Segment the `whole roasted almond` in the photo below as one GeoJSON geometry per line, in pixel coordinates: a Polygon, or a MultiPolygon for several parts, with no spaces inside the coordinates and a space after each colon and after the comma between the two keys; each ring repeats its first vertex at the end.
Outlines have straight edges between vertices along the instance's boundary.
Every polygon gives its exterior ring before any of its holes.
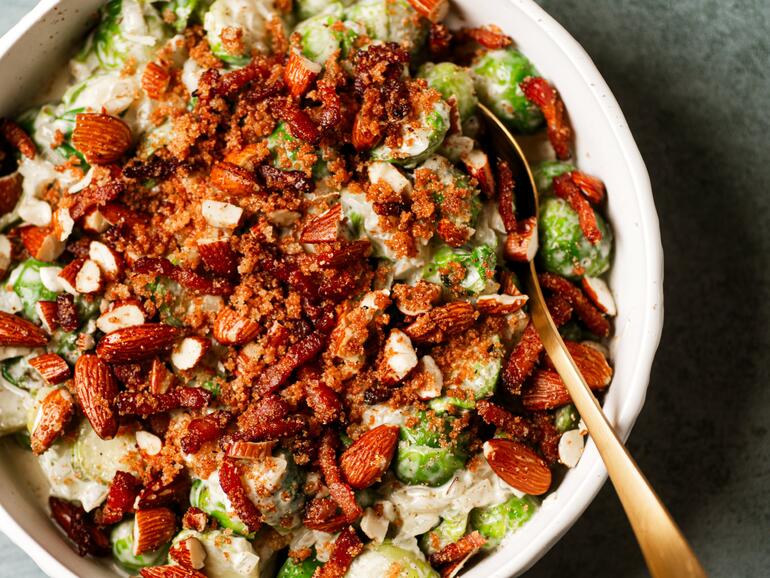
{"type": "Polygon", "coordinates": [[[45,396],[40,405],[30,437],[31,450],[37,455],[46,451],[63,432],[74,413],[74,402],[69,392],[63,388],[56,388],[45,396]]]}
{"type": "Polygon", "coordinates": [[[276,440],[257,442],[253,442],[237,440],[230,445],[227,450],[227,456],[235,458],[260,460],[272,455],[272,451],[276,443],[276,440]]]}
{"type": "Polygon", "coordinates": [[[63,382],[70,378],[70,369],[66,361],[59,355],[55,353],[46,353],[29,360],[29,364],[38,372],[47,384],[51,385],[55,385],[63,382]]]}
{"type": "Polygon", "coordinates": [[[171,540],[176,531],[176,516],[170,509],[163,507],[139,510],[135,514],[133,530],[133,556],[138,556],[144,553],[156,550],[171,540]]]}
{"type": "Polygon", "coordinates": [[[9,313],[0,311],[0,346],[40,347],[47,344],[48,339],[43,330],[39,327],[28,321],[9,313]]]}
{"type": "Polygon", "coordinates": [[[259,191],[259,185],[253,173],[239,166],[229,162],[224,161],[218,163],[212,167],[210,174],[210,180],[212,185],[223,192],[239,196],[249,195],[259,191]]]}
{"type": "Polygon", "coordinates": [[[75,126],[72,136],[72,145],[85,156],[86,161],[92,164],[108,164],[118,160],[130,148],[132,141],[131,130],[125,122],[112,115],[100,113],[81,113],[76,116],[75,126]]]}
{"type": "MultiPolygon", "coordinates": [[[[586,382],[592,389],[599,389],[609,386],[613,372],[603,353],[594,347],[573,341],[565,341],[565,345],[586,382]]],[[[553,368],[550,358],[546,358],[546,363],[549,367],[553,368]]]]}
{"type": "Polygon", "coordinates": [[[96,433],[103,439],[111,439],[116,435],[118,427],[114,405],[118,390],[117,382],[105,362],[93,354],[83,354],[78,359],[75,365],[74,386],[75,392],[82,410],[96,433]]]}
{"type": "Polygon", "coordinates": [[[551,485],[551,472],[544,460],[528,447],[514,440],[502,439],[493,439],[484,443],[483,450],[484,455],[493,471],[505,482],[519,491],[532,495],[540,495],[548,491],[551,485]]]}
{"type": "Polygon", "coordinates": [[[351,487],[358,490],[366,488],[377,482],[388,468],[392,459],[398,439],[399,427],[390,425],[380,425],[364,434],[340,456],[340,466],[345,477],[351,487]]]}
{"type": "Polygon", "coordinates": [[[331,243],[339,240],[340,226],[342,219],[342,205],[338,204],[310,220],[303,230],[300,239],[301,243],[331,243]]]}
{"type": "Polygon", "coordinates": [[[167,89],[170,78],[170,74],[167,67],[160,63],[152,61],[148,63],[142,75],[141,82],[142,88],[147,96],[151,99],[158,100],[167,89]]]}
{"type": "Polygon", "coordinates": [[[298,50],[291,50],[289,56],[284,72],[284,80],[292,96],[296,97],[300,97],[308,90],[315,79],[321,71],[321,66],[305,57],[298,50]]]}
{"type": "Polygon", "coordinates": [[[539,411],[556,408],[570,403],[571,398],[562,379],[556,371],[549,369],[537,369],[532,374],[522,395],[522,402],[525,408],[531,411],[539,411]]]}
{"type": "Polygon", "coordinates": [[[232,249],[228,240],[224,239],[206,241],[202,240],[198,242],[198,252],[206,268],[215,274],[228,277],[237,273],[237,258],[235,253],[232,249]]]}
{"type": "Polygon", "coordinates": [[[97,347],[97,354],[104,360],[111,363],[127,363],[151,358],[160,353],[171,348],[180,334],[180,330],[172,326],[160,323],[146,323],[123,328],[106,335],[102,338],[97,347]]]}
{"type": "Polygon", "coordinates": [[[477,299],[476,306],[477,310],[482,314],[494,316],[511,314],[521,309],[528,302],[528,296],[524,294],[514,296],[506,294],[498,294],[494,295],[482,295],[477,299]]]}
{"type": "Polygon", "coordinates": [[[222,345],[240,345],[249,342],[257,336],[260,330],[259,324],[252,320],[242,316],[228,306],[220,311],[215,321],[213,330],[214,336],[222,345]]]}
{"type": "Polygon", "coordinates": [[[144,578],[207,578],[205,574],[196,570],[179,565],[166,565],[162,566],[153,566],[145,567],[140,570],[140,575],[144,578]]]}

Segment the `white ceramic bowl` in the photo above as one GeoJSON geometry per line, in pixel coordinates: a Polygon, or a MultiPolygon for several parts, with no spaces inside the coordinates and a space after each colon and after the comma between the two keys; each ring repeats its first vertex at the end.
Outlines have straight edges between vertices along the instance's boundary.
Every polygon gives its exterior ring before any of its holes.
{"type": "MultiPolygon", "coordinates": [[[[611,350],[616,374],[604,404],[605,411],[625,440],[643,404],[652,362],[662,327],[662,252],[657,219],[647,172],[618,104],[593,63],[576,41],[557,23],[531,0],[461,0],[452,2],[458,17],[473,24],[495,23],[514,38],[520,49],[533,61],[541,73],[557,86],[566,104],[576,136],[577,162],[583,169],[602,178],[607,185],[609,218],[615,233],[615,258],[610,280],[619,309],[611,350]]],[[[72,48],[83,35],[102,0],[44,0],[0,41],[0,116],[15,114],[30,104],[46,88],[55,71],[61,67],[72,48]]],[[[51,522],[41,497],[44,493],[43,482],[20,461],[19,454],[7,443],[0,450],[0,529],[31,556],[44,572],[55,578],[82,576],[97,578],[115,576],[114,572],[100,563],[78,557],[51,522]]],[[[606,472],[594,445],[590,442],[578,466],[567,474],[559,488],[538,513],[493,556],[485,558],[466,573],[467,578],[507,577],[519,574],[535,563],[570,527],[590,503],[606,479],[606,472]]]]}

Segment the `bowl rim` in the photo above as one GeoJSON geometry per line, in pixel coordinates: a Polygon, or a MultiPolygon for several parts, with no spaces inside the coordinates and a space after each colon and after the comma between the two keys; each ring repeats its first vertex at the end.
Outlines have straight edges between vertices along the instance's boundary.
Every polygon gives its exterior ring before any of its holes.
{"type": "MultiPolygon", "coordinates": [[[[618,103],[606,82],[586,51],[561,25],[533,0],[502,0],[508,4],[514,5],[540,27],[561,51],[589,88],[620,147],[636,192],[640,213],[641,228],[647,233],[643,236],[646,270],[645,305],[651,305],[643,316],[642,343],[637,355],[631,381],[640,385],[628,392],[621,402],[614,420],[615,429],[622,440],[626,440],[644,404],[654,357],[659,343],[663,325],[663,253],[658,218],[654,203],[650,179],[645,164],[618,103]]],[[[549,526],[542,542],[534,541],[513,559],[503,560],[494,573],[496,577],[511,576],[513,571],[523,572],[536,563],[572,526],[593,501],[606,480],[607,472],[601,459],[596,459],[590,469],[584,472],[584,481],[579,488],[582,499],[578,505],[572,500],[564,504],[566,512],[561,517],[560,527],[554,532],[553,524],[549,526]]],[[[0,529],[17,546],[30,556],[36,565],[47,575],[65,578],[78,578],[29,533],[21,527],[0,502],[0,529]]],[[[0,38],[0,60],[40,20],[56,9],[62,0],[41,0],[15,25],[0,38]]],[[[596,450],[590,437],[585,451],[596,450]]]]}

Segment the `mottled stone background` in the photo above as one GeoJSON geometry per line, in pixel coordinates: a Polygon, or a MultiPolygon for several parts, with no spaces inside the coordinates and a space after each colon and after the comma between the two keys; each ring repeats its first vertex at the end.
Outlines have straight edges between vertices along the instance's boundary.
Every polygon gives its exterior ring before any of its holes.
{"type": "MultiPolygon", "coordinates": [[[[666,322],[646,404],[628,445],[691,541],[711,575],[734,578],[770,575],[770,441],[767,434],[770,421],[770,208],[770,6],[769,0],[540,0],[540,4],[562,23],[589,52],[621,104],[649,169],[661,224],[666,261],[666,322]]],[[[628,578],[648,575],[619,503],[608,484],[570,533],[526,576],[536,578],[559,576],[628,578]]],[[[1,575],[22,578],[43,576],[31,561],[0,535],[1,575]]],[[[0,0],[0,32],[4,32],[35,4],[34,0],[0,0]]]]}

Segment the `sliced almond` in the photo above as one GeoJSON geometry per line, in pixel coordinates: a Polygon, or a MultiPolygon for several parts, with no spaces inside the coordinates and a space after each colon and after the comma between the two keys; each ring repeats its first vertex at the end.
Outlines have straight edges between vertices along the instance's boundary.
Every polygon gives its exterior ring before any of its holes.
{"type": "Polygon", "coordinates": [[[384,183],[395,192],[401,194],[408,194],[412,188],[410,181],[392,163],[380,161],[374,161],[369,163],[367,170],[370,182],[374,184],[384,183]]]}
{"type": "Polygon", "coordinates": [[[366,488],[377,482],[388,468],[392,459],[398,439],[400,427],[391,425],[380,425],[364,434],[345,451],[340,458],[340,467],[346,479],[351,487],[358,490],[366,488]]]}
{"type": "Polygon", "coordinates": [[[33,453],[39,455],[47,450],[64,431],[74,413],[74,401],[70,393],[65,388],[57,388],[48,393],[41,402],[30,437],[30,443],[33,453]]]}
{"type": "Polygon", "coordinates": [[[511,260],[517,262],[531,262],[537,253],[539,242],[538,244],[537,221],[533,216],[517,223],[517,231],[508,234],[505,244],[504,249],[506,257],[511,260]]]}
{"type": "Polygon", "coordinates": [[[512,487],[522,492],[532,495],[540,495],[548,491],[551,485],[551,472],[544,460],[528,447],[516,441],[507,439],[493,439],[484,443],[483,450],[484,455],[493,471],[504,481],[512,487]]]}
{"type": "Polygon", "coordinates": [[[111,439],[116,435],[118,427],[117,418],[114,405],[118,390],[117,383],[108,366],[100,358],[93,354],[83,354],[78,359],[75,365],[74,388],[81,408],[97,435],[103,439],[111,439]]]}
{"type": "Polygon", "coordinates": [[[84,230],[91,232],[100,234],[106,231],[111,225],[105,218],[101,211],[96,208],[92,208],[84,217],[82,226],[84,230]]]}
{"type": "Polygon", "coordinates": [[[289,56],[284,72],[284,80],[290,92],[295,98],[304,95],[309,89],[315,79],[321,71],[322,67],[318,64],[305,57],[295,49],[291,49],[289,56]]]}
{"type": "Polygon", "coordinates": [[[135,514],[133,530],[133,555],[138,556],[147,552],[155,551],[168,542],[173,538],[177,525],[175,515],[170,509],[163,507],[139,510],[135,514]]]}
{"type": "Polygon", "coordinates": [[[448,13],[449,5],[449,0],[408,0],[415,10],[432,22],[437,23],[444,19],[448,13]]]}
{"type": "Polygon", "coordinates": [[[150,391],[155,394],[162,394],[167,392],[171,385],[173,380],[173,374],[171,373],[163,362],[156,358],[154,358],[150,370],[150,376],[149,381],[150,391]]]}
{"type": "Polygon", "coordinates": [[[253,173],[235,164],[223,161],[214,165],[211,169],[209,177],[211,184],[216,188],[223,192],[239,196],[251,195],[257,192],[260,188],[258,183],[253,173]]]}
{"type": "Polygon", "coordinates": [[[96,263],[103,274],[105,279],[110,280],[116,280],[120,273],[122,268],[122,258],[112,249],[102,242],[96,241],[92,241],[89,246],[89,259],[96,263]]]}
{"type": "Polygon", "coordinates": [[[614,298],[606,282],[601,278],[585,276],[582,280],[582,284],[584,291],[591,301],[604,313],[610,316],[616,316],[617,310],[614,298]]]}
{"type": "Polygon", "coordinates": [[[59,355],[55,353],[46,353],[29,360],[29,364],[38,372],[47,384],[54,385],[64,382],[70,378],[71,372],[67,362],[59,355]]]}
{"type": "Polygon", "coordinates": [[[90,259],[86,259],[77,274],[75,281],[75,288],[78,293],[87,294],[95,293],[101,290],[103,286],[103,282],[102,273],[97,263],[90,259]]]}
{"type": "Polygon", "coordinates": [[[149,99],[158,100],[165,92],[168,86],[170,78],[170,74],[168,68],[161,63],[155,62],[149,62],[146,67],[142,75],[141,82],[142,88],[149,99]]]}
{"type": "Polygon", "coordinates": [[[208,269],[217,275],[228,276],[234,275],[237,271],[237,256],[230,246],[230,242],[226,239],[221,239],[217,240],[202,240],[198,241],[198,251],[203,262],[208,269]]]}
{"type": "Polygon", "coordinates": [[[272,456],[272,451],[277,442],[273,441],[255,442],[241,441],[239,440],[232,443],[227,450],[227,455],[234,458],[258,460],[262,460],[268,457],[272,456]]]}
{"type": "Polygon", "coordinates": [[[211,200],[203,200],[201,207],[201,211],[204,218],[211,226],[219,228],[229,229],[236,228],[241,219],[244,210],[233,204],[211,200]]]}
{"type": "Polygon", "coordinates": [[[574,429],[563,433],[559,441],[558,447],[559,461],[566,466],[573,469],[578,463],[583,452],[585,443],[583,437],[578,429],[574,429]]]}
{"type": "Polygon", "coordinates": [[[474,149],[469,153],[462,155],[461,159],[468,173],[478,181],[480,189],[491,198],[495,192],[495,182],[490,162],[486,153],[478,149],[474,149]]]}
{"type": "Polygon", "coordinates": [[[22,243],[32,257],[41,261],[51,262],[58,258],[64,250],[65,244],[59,240],[52,225],[42,227],[36,226],[27,226],[19,229],[22,243]]]}
{"type": "Polygon", "coordinates": [[[186,337],[175,346],[171,354],[171,362],[177,369],[182,371],[192,369],[199,363],[206,353],[210,345],[210,340],[200,336],[186,337]]]}
{"type": "Polygon", "coordinates": [[[77,295],[76,281],[78,274],[86,259],[83,257],[77,257],[69,263],[58,273],[59,283],[62,289],[71,295],[77,295]]]}
{"type": "Polygon", "coordinates": [[[175,327],[160,323],[146,323],[141,325],[137,325],[119,329],[104,336],[97,346],[97,353],[99,357],[110,363],[126,363],[149,359],[171,348],[179,336],[180,330],[175,327]]]}
{"type": "Polygon", "coordinates": [[[96,324],[98,329],[104,333],[108,334],[118,330],[133,326],[144,324],[145,320],[145,315],[143,310],[137,303],[131,302],[126,302],[115,305],[97,318],[96,324]]]}
{"type": "Polygon", "coordinates": [[[142,451],[148,455],[153,456],[157,455],[161,452],[163,443],[159,437],[149,432],[140,430],[136,432],[136,439],[137,445],[142,451]]]}
{"type": "Polygon", "coordinates": [[[228,306],[220,311],[214,323],[213,332],[215,338],[223,345],[241,345],[250,341],[256,337],[260,330],[259,324],[252,320],[243,317],[228,306]]]}
{"type": "Polygon", "coordinates": [[[421,359],[418,367],[420,387],[416,393],[420,400],[425,401],[439,397],[443,389],[443,374],[433,358],[428,355],[424,355],[421,359]]]}
{"type": "Polygon", "coordinates": [[[402,331],[396,329],[392,329],[386,342],[384,349],[384,367],[383,376],[386,380],[396,383],[402,380],[413,369],[417,366],[418,360],[415,350],[408,335],[402,331]]]}
{"type": "Polygon", "coordinates": [[[499,294],[493,295],[483,295],[478,298],[476,302],[476,308],[480,313],[491,316],[511,314],[522,309],[528,300],[528,296],[524,294],[517,295],[499,294]]]}
{"type": "Polygon", "coordinates": [[[58,327],[58,323],[57,319],[58,313],[58,308],[56,302],[52,301],[38,301],[35,305],[35,309],[45,331],[50,334],[58,327]]]}
{"type": "Polygon", "coordinates": [[[6,312],[0,311],[0,346],[39,347],[46,345],[49,340],[41,328],[26,320],[6,312]]]}
{"type": "Polygon", "coordinates": [[[207,555],[205,549],[199,540],[193,536],[191,536],[176,543],[169,551],[169,558],[181,566],[195,570],[203,569],[207,555]]]}
{"type": "Polygon", "coordinates": [[[340,227],[343,217],[341,204],[338,204],[310,220],[304,228],[301,235],[300,240],[303,243],[331,243],[339,240],[340,236],[340,227]]]}
{"type": "Polygon", "coordinates": [[[54,232],[58,240],[62,242],[68,239],[74,228],[74,221],[71,216],[68,208],[63,207],[58,209],[54,212],[52,224],[54,229],[54,232]]]}
{"type": "Polygon", "coordinates": [[[125,122],[115,116],[99,113],[81,113],[76,116],[75,127],[72,134],[72,144],[78,151],[82,153],[89,164],[108,164],[118,160],[130,148],[132,141],[131,130],[125,122]]]}

